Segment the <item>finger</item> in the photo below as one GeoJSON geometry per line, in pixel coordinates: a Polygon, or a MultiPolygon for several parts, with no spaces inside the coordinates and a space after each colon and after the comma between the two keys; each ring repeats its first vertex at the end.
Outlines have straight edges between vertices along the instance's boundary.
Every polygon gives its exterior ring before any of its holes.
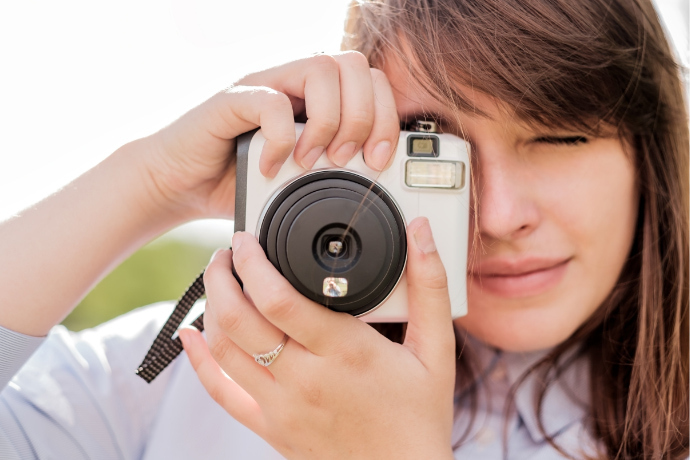
{"type": "Polygon", "coordinates": [[[199,331],[191,327],[186,327],[179,330],[179,336],[191,363],[200,381],[210,396],[234,418],[247,427],[261,436],[266,432],[264,420],[261,409],[254,399],[237,383],[228,377],[213,358],[205,341],[199,331]]]}
{"type": "Polygon", "coordinates": [[[341,121],[342,101],[340,97],[340,86],[341,82],[338,64],[331,56],[320,55],[311,58],[312,62],[310,70],[305,79],[304,96],[307,121],[299,140],[295,152],[296,161],[306,169],[310,169],[332,141],[338,130],[341,121]]]}
{"type": "Polygon", "coordinates": [[[274,177],[295,146],[296,141],[294,119],[291,102],[286,95],[268,87],[257,87],[235,86],[224,91],[211,98],[211,102],[204,112],[205,122],[213,136],[225,139],[230,139],[250,130],[260,126],[266,141],[263,148],[259,164],[260,172],[266,177],[274,177]]]}
{"type": "Polygon", "coordinates": [[[400,124],[392,89],[385,73],[380,70],[372,68],[370,70],[374,93],[374,120],[372,129],[363,147],[364,158],[367,165],[375,170],[381,171],[391,164],[396,150],[400,132],[400,124]]]}
{"type": "Polygon", "coordinates": [[[233,237],[233,261],[236,271],[243,282],[245,291],[249,293],[257,308],[265,318],[313,353],[321,356],[331,353],[336,343],[349,342],[348,338],[357,327],[363,326],[358,320],[349,315],[335,312],[306,298],[295,290],[267,259],[261,247],[253,236],[244,232],[237,232],[233,237]]]}
{"type": "Polygon", "coordinates": [[[256,363],[252,357],[226,336],[220,327],[212,309],[209,308],[210,304],[207,300],[207,310],[204,315],[204,323],[207,345],[211,355],[225,373],[243,388],[256,400],[260,402],[265,395],[270,393],[275,385],[275,380],[272,374],[256,363]]]}
{"type": "Polygon", "coordinates": [[[328,156],[336,165],[344,167],[361,147],[371,132],[374,121],[374,91],[368,61],[364,55],[354,50],[334,56],[339,65],[340,85],[340,122],[336,135],[328,146],[327,152],[328,156]]]}
{"type": "Polygon", "coordinates": [[[324,55],[316,55],[248,76],[241,80],[242,84],[263,85],[268,86],[288,95],[304,100],[306,113],[308,119],[294,151],[294,160],[309,170],[325,150],[337,132],[340,121],[341,107],[339,65],[332,56],[324,55]]]}
{"type": "MultiPolygon", "coordinates": [[[[276,327],[270,322],[247,300],[232,273],[232,251],[224,250],[217,253],[207,268],[204,275],[204,281],[208,298],[206,314],[211,316],[221,332],[249,356],[266,353],[271,351],[284,340],[284,332],[276,327]]],[[[282,351],[281,356],[291,348],[289,360],[277,359],[271,365],[269,370],[274,373],[280,370],[286,362],[293,363],[301,358],[296,354],[304,351],[298,344],[293,342],[282,351]]]]}
{"type": "Polygon", "coordinates": [[[428,219],[422,217],[414,220],[409,224],[407,233],[408,245],[407,279],[409,320],[404,344],[413,349],[423,363],[438,367],[448,367],[448,360],[452,361],[455,348],[455,341],[453,329],[446,273],[435,245],[428,219]]]}

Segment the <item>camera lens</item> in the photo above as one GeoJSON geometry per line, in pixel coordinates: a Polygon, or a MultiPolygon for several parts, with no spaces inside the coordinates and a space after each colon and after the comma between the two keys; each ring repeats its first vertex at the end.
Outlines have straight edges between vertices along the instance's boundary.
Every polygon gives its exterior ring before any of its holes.
{"type": "Polygon", "coordinates": [[[345,235],[345,237],[337,236],[331,236],[327,237],[323,243],[323,247],[327,255],[334,258],[340,258],[347,255],[348,251],[348,247],[347,240],[349,235],[345,235]]]}
{"type": "Polygon", "coordinates": [[[366,313],[382,303],[397,284],[404,268],[406,257],[406,243],[404,219],[394,202],[385,190],[367,178],[344,171],[319,171],[299,178],[283,189],[271,202],[265,211],[258,239],[272,264],[305,296],[334,310],[359,315],[366,313]]]}

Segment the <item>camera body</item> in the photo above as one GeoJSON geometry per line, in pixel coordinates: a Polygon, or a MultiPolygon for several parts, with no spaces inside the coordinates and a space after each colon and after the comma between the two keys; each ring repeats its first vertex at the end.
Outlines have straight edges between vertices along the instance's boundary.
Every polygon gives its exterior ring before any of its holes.
{"type": "MultiPolygon", "coordinates": [[[[235,218],[235,231],[248,231],[256,236],[272,264],[303,295],[333,310],[359,316],[367,322],[407,322],[407,286],[405,268],[407,257],[406,224],[417,216],[426,216],[429,220],[437,247],[448,277],[452,315],[454,319],[467,313],[466,276],[469,218],[469,145],[458,137],[448,134],[402,131],[392,165],[381,173],[366,166],[360,151],[344,168],[337,167],[323,154],[310,171],[305,171],[290,155],[274,179],[265,178],[259,171],[259,159],[265,139],[260,129],[239,136],[237,144],[237,176],[235,218]]],[[[305,126],[296,123],[297,137],[305,126]]]]}

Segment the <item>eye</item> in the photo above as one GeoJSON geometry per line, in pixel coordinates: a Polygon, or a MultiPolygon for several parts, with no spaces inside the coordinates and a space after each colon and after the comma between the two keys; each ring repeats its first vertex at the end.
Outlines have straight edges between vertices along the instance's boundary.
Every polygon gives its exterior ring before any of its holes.
{"type": "Polygon", "coordinates": [[[536,138],[534,142],[559,145],[577,145],[587,143],[588,141],[587,137],[581,136],[576,135],[574,136],[544,136],[536,138]]]}

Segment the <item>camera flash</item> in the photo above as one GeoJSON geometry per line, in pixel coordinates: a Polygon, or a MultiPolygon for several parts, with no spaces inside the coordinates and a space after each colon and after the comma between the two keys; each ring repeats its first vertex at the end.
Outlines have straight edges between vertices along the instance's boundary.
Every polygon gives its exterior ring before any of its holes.
{"type": "Polygon", "coordinates": [[[328,297],[343,297],[347,294],[348,288],[348,282],[346,278],[326,277],[323,281],[323,294],[328,297]]]}
{"type": "Polygon", "coordinates": [[[464,170],[465,166],[463,162],[445,161],[440,161],[408,160],[405,165],[405,182],[408,187],[435,188],[462,188],[464,185],[464,170]]]}

